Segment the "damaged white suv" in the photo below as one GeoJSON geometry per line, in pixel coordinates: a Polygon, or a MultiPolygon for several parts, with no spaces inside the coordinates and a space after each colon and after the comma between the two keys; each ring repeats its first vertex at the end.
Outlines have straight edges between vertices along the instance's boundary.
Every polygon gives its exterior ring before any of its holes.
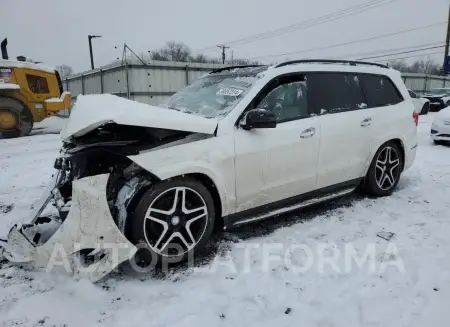
{"type": "Polygon", "coordinates": [[[108,95],[84,96],[79,99],[62,136],[64,143],[61,158],[56,159],[54,180],[32,213],[30,223],[12,229],[4,248],[4,257],[13,262],[29,262],[38,267],[47,267],[56,249],[64,249],[73,275],[98,280],[124,261],[133,258],[138,248],[145,252],[140,259],[147,260],[168,258],[182,260],[201,248],[211,235],[215,226],[230,228],[347,194],[359,187],[374,196],[390,195],[399,181],[402,172],[413,164],[417,147],[416,130],[418,116],[399,72],[378,64],[344,61],[304,60],[287,62],[272,66],[231,67],[214,71],[172,96],[163,107],[155,107],[108,95]],[[51,201],[58,210],[58,215],[44,215],[43,210],[51,201]]]}

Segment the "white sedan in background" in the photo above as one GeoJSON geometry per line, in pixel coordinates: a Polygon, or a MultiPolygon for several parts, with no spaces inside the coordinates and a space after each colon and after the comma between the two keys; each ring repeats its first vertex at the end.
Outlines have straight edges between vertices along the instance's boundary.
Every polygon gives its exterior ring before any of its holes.
{"type": "Polygon", "coordinates": [[[450,141],[450,106],[443,109],[437,113],[432,124],[431,129],[431,137],[434,141],[435,144],[444,144],[450,141]]]}
{"type": "Polygon", "coordinates": [[[415,112],[419,113],[419,115],[424,115],[428,114],[430,107],[430,100],[427,99],[419,96],[418,94],[413,91],[408,89],[408,91],[413,102],[415,108],[415,112]]]}

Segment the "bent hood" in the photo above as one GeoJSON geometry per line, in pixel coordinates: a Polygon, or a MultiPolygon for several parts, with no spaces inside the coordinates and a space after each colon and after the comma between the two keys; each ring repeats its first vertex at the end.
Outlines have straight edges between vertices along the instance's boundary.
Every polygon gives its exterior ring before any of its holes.
{"type": "Polygon", "coordinates": [[[76,103],[71,112],[69,120],[65,127],[61,132],[61,138],[64,139],[81,136],[107,123],[114,123],[124,125],[158,128],[208,134],[214,134],[218,121],[214,119],[210,119],[169,109],[161,108],[133,101],[109,94],[104,94],[100,95],[94,95],[78,96],[76,103]]]}

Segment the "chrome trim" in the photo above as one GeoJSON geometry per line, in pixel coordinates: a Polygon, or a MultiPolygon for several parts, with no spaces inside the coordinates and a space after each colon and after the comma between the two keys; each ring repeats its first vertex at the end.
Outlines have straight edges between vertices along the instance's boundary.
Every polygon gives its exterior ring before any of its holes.
{"type": "Polygon", "coordinates": [[[347,189],[336,193],[332,193],[322,197],[318,197],[287,207],[281,209],[277,209],[261,215],[255,217],[242,220],[236,222],[232,225],[236,226],[248,223],[267,218],[277,215],[296,210],[302,208],[306,207],[322,202],[342,196],[349,194],[357,188],[353,188],[347,189]]]}

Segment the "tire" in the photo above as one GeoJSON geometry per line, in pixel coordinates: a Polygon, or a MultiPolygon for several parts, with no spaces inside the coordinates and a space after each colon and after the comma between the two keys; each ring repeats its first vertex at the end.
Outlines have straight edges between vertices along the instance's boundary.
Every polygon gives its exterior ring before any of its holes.
{"type": "Polygon", "coordinates": [[[403,166],[404,158],[401,150],[395,142],[389,141],[381,146],[375,154],[364,181],[364,190],[367,194],[378,197],[391,195],[398,183],[399,182],[403,166]]]}
{"type": "Polygon", "coordinates": [[[420,113],[420,115],[427,115],[430,109],[430,106],[428,102],[424,104],[420,113]]]}
{"type": "Polygon", "coordinates": [[[33,127],[33,117],[30,111],[24,104],[19,101],[12,98],[6,97],[0,97],[0,117],[4,114],[4,117],[12,116],[15,121],[12,125],[7,124],[6,121],[0,121],[0,139],[4,139],[20,137],[29,135],[33,127]]]}
{"type": "Polygon", "coordinates": [[[135,259],[139,265],[162,264],[165,259],[167,263],[176,263],[185,261],[203,248],[204,244],[210,237],[213,231],[215,216],[215,207],[213,199],[207,188],[202,183],[195,179],[186,177],[164,181],[156,184],[144,193],[138,201],[135,209],[126,225],[126,233],[129,240],[138,246],[139,250],[135,259]],[[182,208],[183,199],[185,199],[186,207],[182,208]],[[192,209],[197,211],[189,213],[192,209]],[[169,212],[175,208],[175,212],[169,212]],[[167,211],[162,215],[161,211],[167,211]]]}

